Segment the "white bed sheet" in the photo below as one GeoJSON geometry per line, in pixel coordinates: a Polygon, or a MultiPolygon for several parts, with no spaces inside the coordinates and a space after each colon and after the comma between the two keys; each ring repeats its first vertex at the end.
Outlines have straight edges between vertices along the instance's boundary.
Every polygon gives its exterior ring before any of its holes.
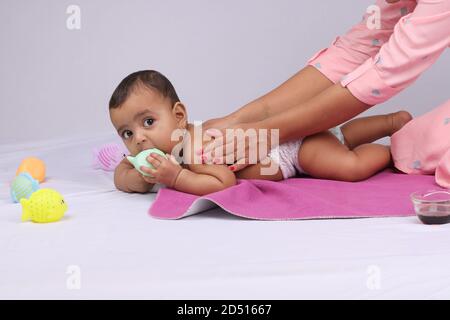
{"type": "Polygon", "coordinates": [[[0,299],[92,299],[127,298],[148,299],[351,299],[397,299],[450,298],[450,225],[432,226],[422,225],[415,217],[363,219],[293,221],[255,221],[234,217],[217,208],[177,221],[156,220],[147,216],[147,210],[156,194],[128,194],[115,190],[111,172],[91,169],[92,147],[116,141],[115,135],[100,134],[94,137],[80,137],[15,144],[2,144],[0,148],[0,299]],[[9,197],[9,184],[21,159],[27,156],[38,156],[47,163],[48,179],[42,186],[56,189],[64,195],[69,208],[63,221],[49,224],[20,223],[21,208],[19,204],[13,204],[9,197]]]}

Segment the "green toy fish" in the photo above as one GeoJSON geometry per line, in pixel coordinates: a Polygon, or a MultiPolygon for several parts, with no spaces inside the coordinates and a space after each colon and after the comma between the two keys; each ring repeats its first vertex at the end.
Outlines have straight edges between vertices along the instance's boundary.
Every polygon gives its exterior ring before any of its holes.
{"type": "Polygon", "coordinates": [[[61,219],[68,207],[61,194],[56,191],[52,189],[46,188],[48,189],[41,189],[33,193],[29,199],[22,198],[20,202],[23,208],[22,221],[26,221],[30,220],[34,222],[41,223],[55,222],[61,219]]]}
{"type": "Polygon", "coordinates": [[[167,157],[164,152],[156,148],[152,148],[150,149],[144,150],[134,157],[132,156],[127,156],[128,161],[143,175],[146,176],[151,176],[140,169],[141,166],[145,166],[154,169],[152,165],[145,159],[152,153],[156,153],[167,159],[167,157]]]}

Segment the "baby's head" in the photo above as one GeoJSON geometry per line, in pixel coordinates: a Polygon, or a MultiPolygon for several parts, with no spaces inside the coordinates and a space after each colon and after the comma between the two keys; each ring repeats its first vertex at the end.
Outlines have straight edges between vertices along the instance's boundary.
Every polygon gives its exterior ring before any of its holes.
{"type": "Polygon", "coordinates": [[[112,123],[128,149],[133,156],[144,150],[151,148],[157,148],[166,153],[171,153],[174,146],[178,144],[178,141],[171,141],[171,135],[174,130],[187,128],[187,114],[185,106],[181,103],[173,86],[169,80],[159,72],[151,70],[146,70],[133,73],[123,79],[113,93],[109,103],[109,110],[112,123]]]}

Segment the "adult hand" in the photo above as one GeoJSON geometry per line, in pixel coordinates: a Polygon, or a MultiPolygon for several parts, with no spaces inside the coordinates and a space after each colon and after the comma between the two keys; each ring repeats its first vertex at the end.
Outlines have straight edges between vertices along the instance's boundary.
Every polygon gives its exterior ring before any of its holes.
{"type": "Polygon", "coordinates": [[[271,139],[269,130],[261,130],[257,123],[242,123],[236,124],[220,129],[215,128],[207,130],[205,133],[215,139],[210,142],[201,150],[197,150],[197,155],[203,153],[203,162],[209,164],[228,164],[231,171],[239,171],[251,164],[257,163],[266,158],[271,149],[271,139]]]}
{"type": "Polygon", "coordinates": [[[231,126],[235,124],[236,124],[236,119],[235,121],[232,117],[226,116],[227,117],[216,118],[208,120],[207,121],[202,123],[202,130],[204,131],[206,130],[215,128],[216,129],[223,129],[231,126]]]}

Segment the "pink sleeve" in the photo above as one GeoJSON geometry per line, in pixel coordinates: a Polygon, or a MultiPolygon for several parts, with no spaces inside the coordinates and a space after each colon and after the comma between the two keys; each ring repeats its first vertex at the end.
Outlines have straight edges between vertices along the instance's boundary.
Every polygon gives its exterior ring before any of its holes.
{"type": "Polygon", "coordinates": [[[450,188],[450,149],[449,149],[440,160],[435,172],[435,180],[438,185],[445,188],[450,188]]]}
{"type": "Polygon", "coordinates": [[[321,72],[334,83],[338,83],[342,77],[348,74],[357,68],[369,58],[375,56],[379,51],[382,45],[388,41],[393,32],[395,26],[401,17],[413,12],[417,4],[415,0],[405,0],[394,3],[387,3],[386,0],[376,0],[375,4],[368,7],[362,18],[362,20],[353,26],[344,34],[335,38],[331,44],[326,48],[320,50],[308,60],[308,65],[313,66],[321,72]]]}
{"type": "Polygon", "coordinates": [[[379,104],[387,100],[411,84],[429,67],[436,61],[441,54],[450,44],[450,0],[419,0],[413,12],[401,18],[395,26],[394,31],[387,42],[380,49],[377,56],[368,58],[364,63],[341,80],[341,85],[348,88],[353,95],[361,101],[369,105],[379,104]]]}

